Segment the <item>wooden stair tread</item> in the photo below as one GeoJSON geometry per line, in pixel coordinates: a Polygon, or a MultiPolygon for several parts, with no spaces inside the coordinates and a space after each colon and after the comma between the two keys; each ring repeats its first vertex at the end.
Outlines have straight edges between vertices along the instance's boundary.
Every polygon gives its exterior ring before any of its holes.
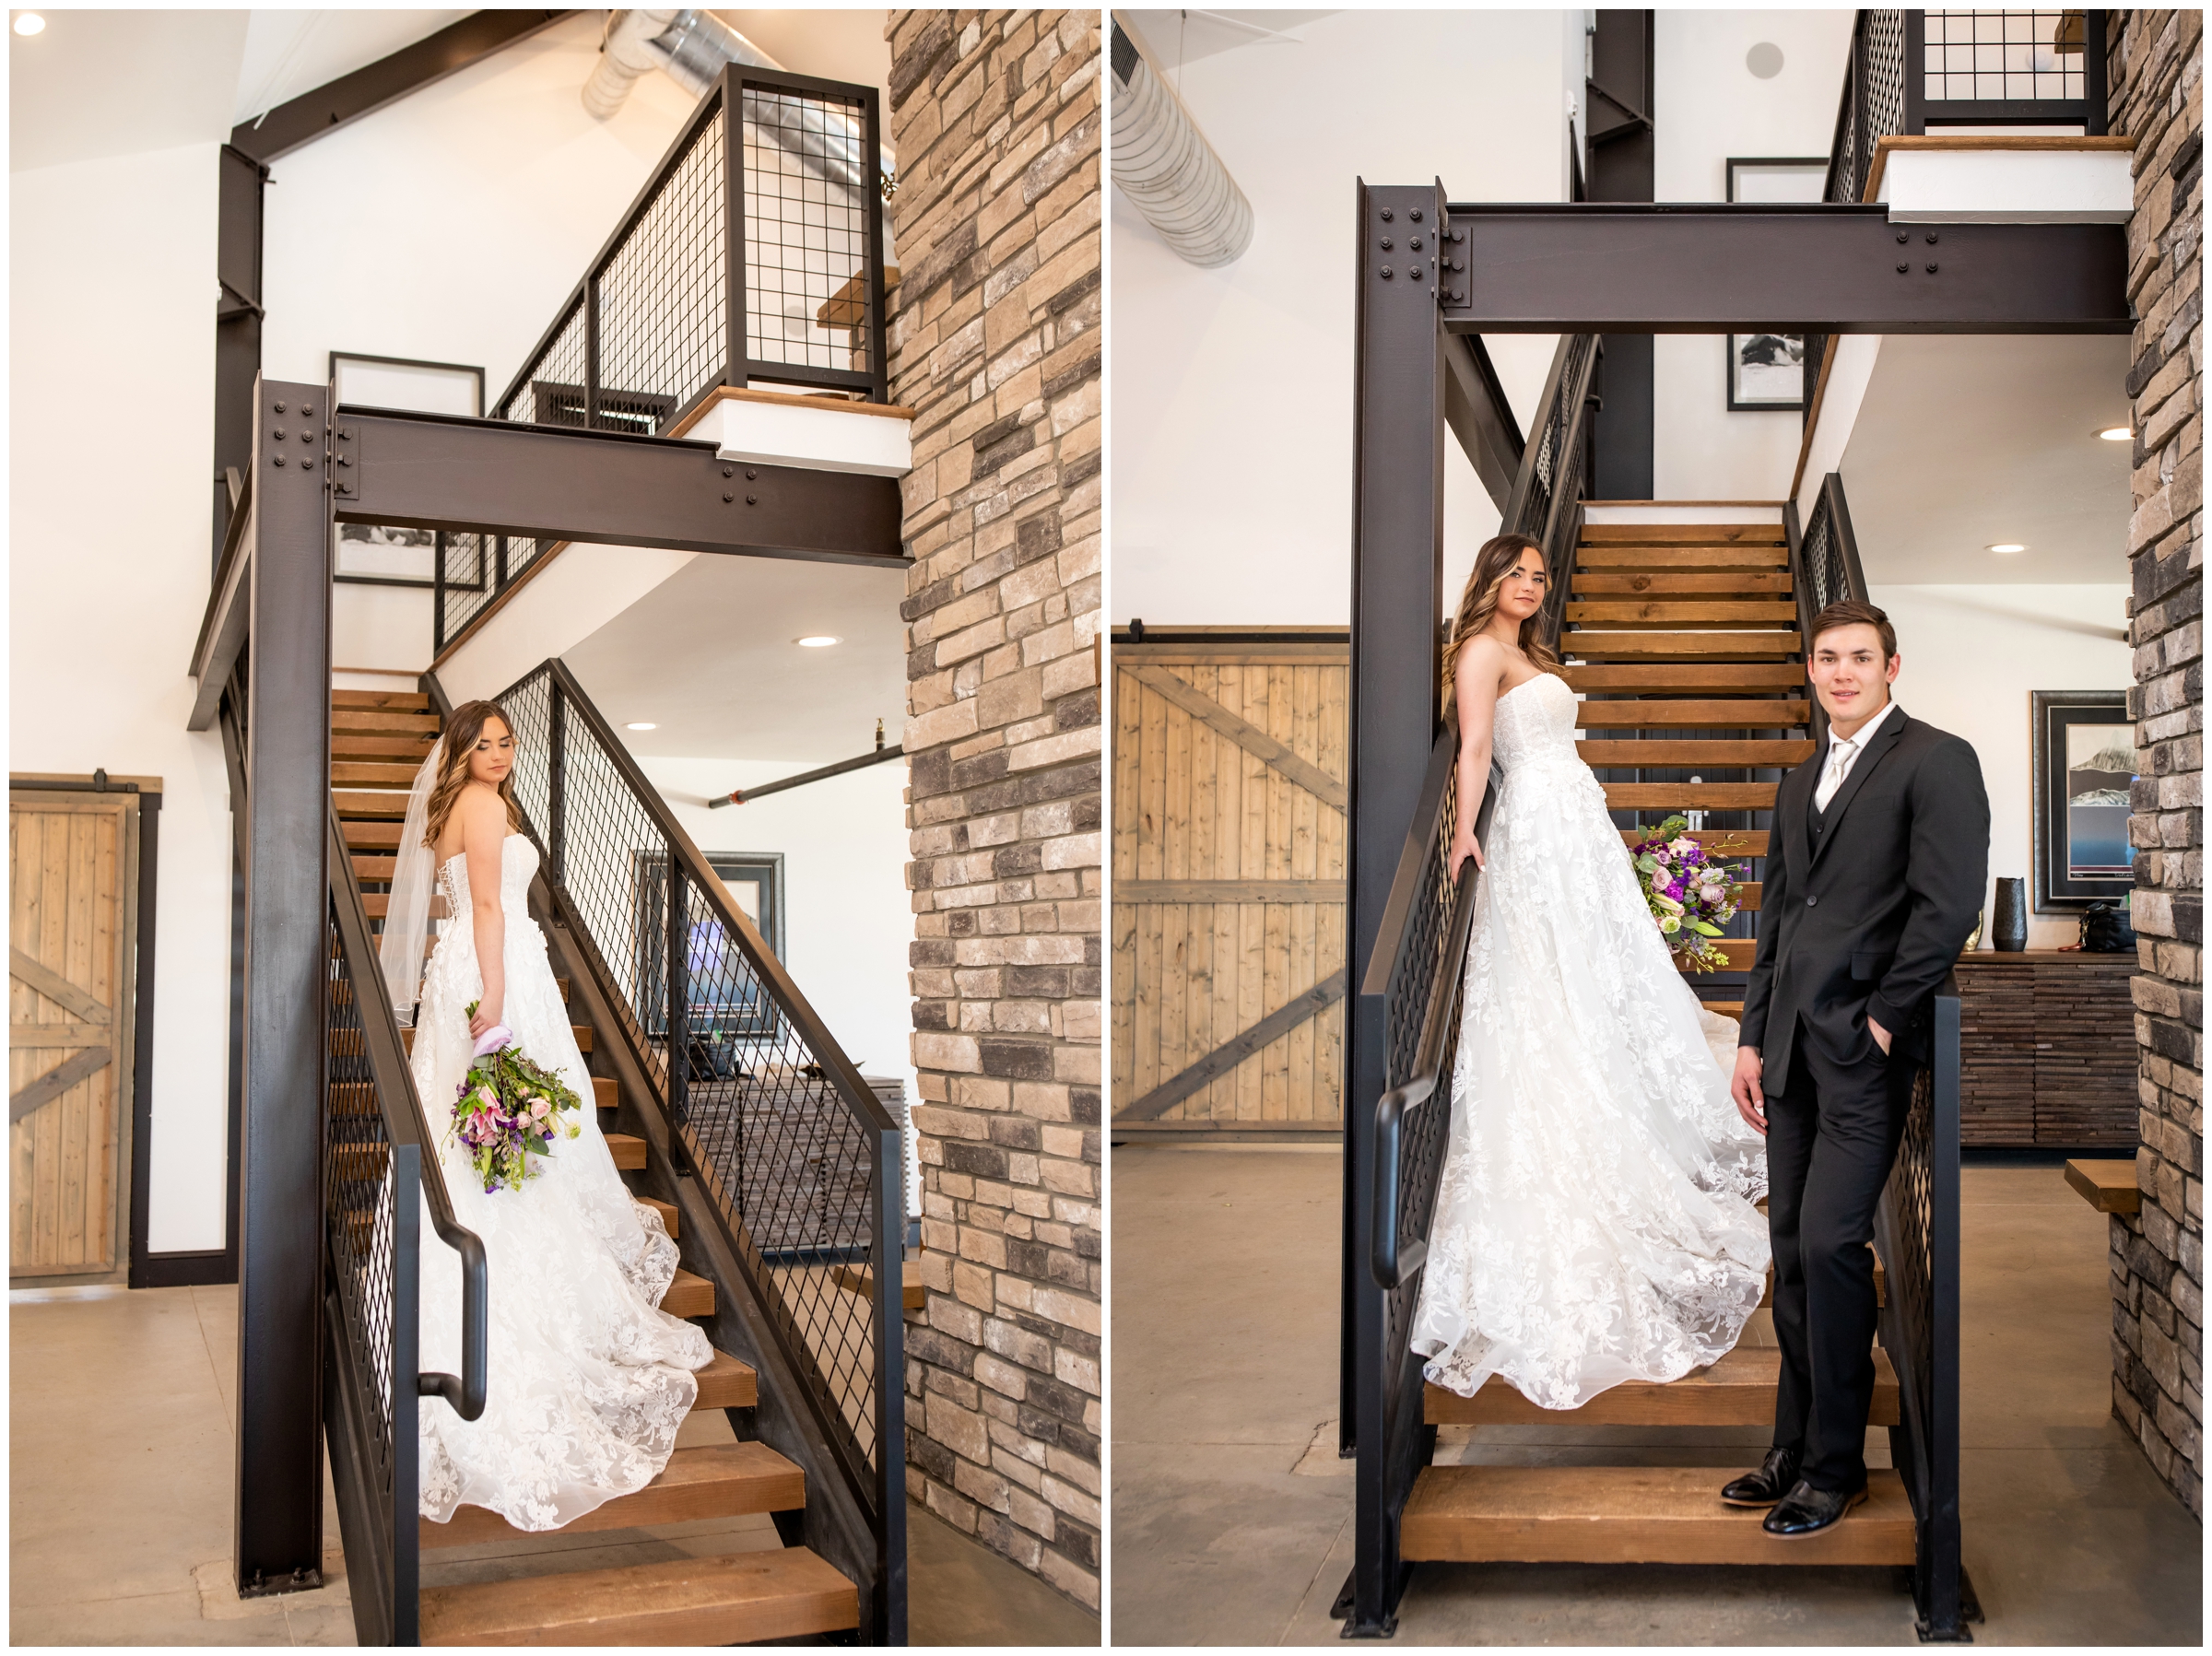
{"type": "Polygon", "coordinates": [[[1667,594],[1700,595],[1757,594],[1790,594],[1794,588],[1787,570],[1739,569],[1720,571],[1642,570],[1584,570],[1571,576],[1571,597],[1586,595],[1600,598],[1615,595],[1667,594]]]}
{"type": "Polygon", "coordinates": [[[625,1644],[713,1645],[768,1640],[853,1629],[859,1626],[858,1593],[853,1583],[810,1550],[794,1547],[422,1590],[419,1603],[424,1644],[578,1645],[625,1644]]]}
{"type": "Polygon", "coordinates": [[[1900,1479],[1893,1469],[1869,1470],[1869,1499],[1827,1531],[1797,1539],[1770,1536],[1761,1529],[1764,1509],[1729,1508],[1718,1499],[1718,1489],[1735,1472],[1725,1467],[1430,1466],[1420,1469],[1401,1521],[1400,1552],[1407,1560],[1618,1563],[1835,1564],[1909,1564],[1914,1561],[1914,1519],[1900,1479]]]}
{"type": "Polygon", "coordinates": [[[602,1134],[618,1170],[641,1170],[647,1164],[647,1147],[644,1139],[629,1134],[609,1133],[602,1134]]]}
{"type": "Polygon", "coordinates": [[[371,820],[356,817],[342,819],[341,828],[348,850],[396,851],[405,828],[401,820],[371,820]]]}
{"type": "MultiPolygon", "coordinates": [[[[634,1528],[754,1513],[795,1510],[806,1505],[806,1482],[802,1469],[766,1445],[755,1440],[676,1450],[660,1474],[643,1489],[607,1501],[555,1532],[565,1534],[634,1528]]],[[[444,1523],[418,1518],[419,1544],[428,1549],[522,1538],[535,1533],[515,1528],[498,1513],[483,1508],[464,1505],[444,1523]]]]}
{"type": "Polygon", "coordinates": [[[1631,783],[1607,782],[1602,784],[1608,810],[1628,809],[1681,811],[1691,809],[1716,810],[1771,810],[1774,805],[1778,782],[1631,783]]]}
{"type": "Polygon", "coordinates": [[[411,789],[420,762],[355,760],[334,757],[330,769],[330,778],[333,787],[411,789]]]}
{"type": "MultiPolygon", "coordinates": [[[[874,1292],[875,1275],[872,1265],[839,1264],[833,1272],[833,1279],[838,1286],[847,1292],[866,1297],[874,1292]]],[[[926,1306],[926,1292],[918,1261],[902,1261],[901,1276],[901,1305],[906,1310],[921,1310],[926,1306]]]]}
{"type": "Polygon", "coordinates": [[[1623,545],[1666,546],[1701,545],[1721,546],[1769,546],[1786,549],[1786,533],[1779,519],[1773,523],[1695,524],[1691,523],[1584,523],[1578,540],[1583,547],[1623,545]]]}
{"type": "Polygon", "coordinates": [[[434,743],[435,736],[405,732],[384,733],[333,729],[330,739],[332,758],[357,760],[406,761],[411,768],[418,768],[434,743]]]}
{"type": "MultiPolygon", "coordinates": [[[[1727,965],[1720,969],[1734,971],[1745,971],[1749,969],[1753,962],[1757,945],[1755,939],[1745,938],[1741,939],[1722,938],[1708,940],[1727,959],[1727,965]]],[[[1678,969],[1687,973],[1688,969],[1678,964],[1678,969]]]]}
{"type": "Polygon", "coordinates": [[[1582,691],[1648,692],[1660,691],[1711,691],[1733,696],[1755,689],[1801,689],[1806,682],[1802,663],[1759,663],[1708,664],[1683,662],[1654,662],[1631,664],[1579,664],[1567,665],[1562,673],[1571,687],[1582,691]]]}
{"type": "MultiPolygon", "coordinates": [[[[1768,853],[1769,831],[1747,829],[1699,829],[1688,831],[1686,836],[1707,847],[1724,846],[1724,858],[1762,857],[1768,853]]],[[[1644,828],[1620,829],[1624,846],[1632,846],[1650,830],[1644,828]]]]}
{"type": "Polygon", "coordinates": [[[1618,599],[1571,599],[1565,611],[1568,622],[1584,625],[1639,623],[1682,625],[1728,622],[1771,626],[1792,624],[1796,617],[1795,605],[1788,600],[1706,600],[1674,597],[1626,597],[1618,599]]]}
{"type": "Polygon", "coordinates": [[[1795,766],[1812,756],[1816,745],[1811,739],[1720,739],[1700,740],[1648,739],[1643,740],[1586,739],[1576,742],[1581,757],[1594,768],[1671,768],[1691,766],[1729,766],[1746,768],[1783,768],[1795,766]]]}
{"type": "Polygon", "coordinates": [[[335,734],[341,732],[389,734],[427,734],[433,743],[440,728],[435,712],[392,708],[351,709],[335,705],[334,699],[329,726],[335,734]]]}
{"type": "Polygon", "coordinates": [[[1585,660],[1620,660],[1645,656],[1711,661],[1779,659],[1799,652],[1799,635],[1794,631],[1608,631],[1601,629],[1577,629],[1562,633],[1559,645],[1562,656],[1585,660]]]}
{"type": "Polygon", "coordinates": [[[2075,1159],[2066,1161],[2064,1171],[2067,1184],[2083,1196],[2098,1212],[2127,1214],[2140,1212],[2140,1193],[2136,1163],[2132,1159],[2075,1159]]]}
{"type": "MultiPolygon", "coordinates": [[[[341,819],[362,818],[390,821],[394,826],[392,844],[396,845],[400,826],[404,821],[408,796],[406,792],[353,792],[334,790],[334,806],[341,819]]],[[[348,843],[358,843],[349,839],[348,843]]]]}
{"type": "Polygon", "coordinates": [[[426,712],[430,711],[428,695],[422,692],[369,691],[351,689],[333,689],[330,694],[330,705],[334,711],[383,711],[426,712]]]}
{"type": "MultiPolygon", "coordinates": [[[[602,1110],[618,1108],[619,1102],[619,1086],[618,1081],[605,1077],[592,1077],[596,1107],[602,1110]]],[[[614,1135],[606,1135],[611,1145],[614,1135]]]]}
{"type": "Polygon", "coordinates": [[[1575,570],[1624,572],[1724,573],[1746,570],[1772,573],[1787,570],[1787,547],[1758,546],[1660,546],[1584,545],[1575,551],[1575,570]]]}
{"type": "Polygon", "coordinates": [[[652,1208],[660,1215],[665,1233],[673,1239],[678,1236],[678,1209],[673,1204],[653,1197],[633,1194],[632,1200],[652,1208]]]}
{"type": "MultiPolygon", "coordinates": [[[[1624,1382],[1598,1394],[1573,1411],[1542,1409],[1501,1380],[1488,1380],[1471,1399],[1430,1383],[1425,1390],[1425,1421],[1431,1426],[1535,1425],[1771,1426],[1782,1357],[1778,1348],[1738,1346],[1712,1365],[1670,1382],[1624,1382]]],[[[1870,1426],[1897,1425],[1900,1406],[1897,1377],[1885,1351],[1874,1348],[1877,1371],[1870,1426]]]]}
{"type": "Polygon", "coordinates": [[[669,1287],[662,1298],[660,1309],[678,1318],[696,1318],[712,1316],[716,1309],[715,1287],[712,1280],[678,1268],[669,1287]]]}
{"type": "Polygon", "coordinates": [[[718,1409],[754,1407],[758,1403],[758,1376],[751,1366],[717,1349],[708,1366],[694,1372],[699,1387],[692,1412],[697,1414],[718,1409]]]}
{"type": "MultiPolygon", "coordinates": [[[[387,918],[392,899],[390,893],[371,892],[362,894],[364,915],[370,919],[374,920],[387,918]]],[[[429,912],[430,918],[441,920],[450,917],[448,900],[441,895],[434,895],[429,898],[429,912]]]]}
{"type": "Polygon", "coordinates": [[[389,884],[396,876],[396,854],[378,856],[355,855],[350,859],[357,881],[364,883],[377,883],[389,884]]]}
{"type": "Polygon", "coordinates": [[[1580,727],[1586,730],[1665,725],[1716,729],[1784,729],[1804,727],[1809,720],[1810,702],[1800,699],[1660,699],[1628,700],[1585,699],[1580,708],[1580,727]]]}

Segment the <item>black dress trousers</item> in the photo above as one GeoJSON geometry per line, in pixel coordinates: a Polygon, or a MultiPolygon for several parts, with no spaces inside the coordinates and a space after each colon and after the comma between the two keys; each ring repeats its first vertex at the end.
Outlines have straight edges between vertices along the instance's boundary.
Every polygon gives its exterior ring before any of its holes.
{"type": "Polygon", "coordinates": [[[1781,1362],[1773,1444],[1801,1450],[1801,1476],[1819,1491],[1853,1490],[1865,1483],[1864,1438],[1876,1375],[1872,1354],[1877,1312],[1871,1242],[1875,1213],[1900,1145],[1910,1106],[1915,1066],[1906,1056],[1887,1057],[1861,1022],[1858,1049],[1841,1061],[1827,1052],[1819,1037],[1800,1023],[1787,1082],[1781,1091],[1767,1091],[1770,1227],[1775,1274],[1772,1310],[1781,1362]]]}

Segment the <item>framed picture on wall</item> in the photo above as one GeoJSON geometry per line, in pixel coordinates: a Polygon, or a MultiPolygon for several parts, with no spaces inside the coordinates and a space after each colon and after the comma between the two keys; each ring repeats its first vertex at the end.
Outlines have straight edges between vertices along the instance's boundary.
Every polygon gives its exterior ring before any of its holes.
{"type": "Polygon", "coordinates": [[[2130,793],[2137,761],[2124,691],[2031,692],[2034,907],[2039,913],[2079,910],[2091,901],[2124,901],[2134,884],[2129,837],[2130,793]]]}
{"type": "MultiPolygon", "coordinates": [[[[335,405],[481,417],[485,395],[485,370],[479,367],[333,351],[328,359],[335,405]]],[[[431,531],[394,526],[348,523],[339,525],[334,555],[335,580],[354,583],[430,588],[435,584],[436,537],[431,531]]]]}
{"type": "MultiPolygon", "coordinates": [[[[732,1040],[774,1039],[782,1028],[774,1004],[738,945],[695,894],[690,897],[688,935],[684,963],[687,984],[687,1020],[692,1035],[712,1047],[732,1040]]],[[[639,977],[643,986],[648,1035],[664,1039],[666,1033],[667,928],[667,861],[664,853],[644,853],[637,861],[637,940],[639,977]]],[[[736,909],[751,922],[771,955],[781,959],[783,949],[783,853],[708,852],[705,858],[736,909]]],[[[716,1074],[728,1059],[718,1053],[716,1074]]]]}
{"type": "MultiPolygon", "coordinates": [[[[1727,406],[1730,411],[1802,411],[1806,400],[1804,335],[1760,332],[1727,335],[1727,406]]],[[[1829,162],[1826,158],[1729,158],[1726,161],[1727,200],[1732,203],[1819,203],[1823,198],[1829,162]]]]}

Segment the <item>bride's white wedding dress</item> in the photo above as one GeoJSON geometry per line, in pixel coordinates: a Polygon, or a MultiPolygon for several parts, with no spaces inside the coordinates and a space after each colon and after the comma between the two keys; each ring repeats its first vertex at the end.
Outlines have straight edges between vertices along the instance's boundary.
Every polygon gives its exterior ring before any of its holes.
{"type": "MultiPolygon", "coordinates": [[[[450,858],[437,874],[451,916],[425,971],[411,1065],[458,1222],[483,1239],[488,1277],[488,1392],[483,1415],[469,1423],[442,1403],[425,1401],[420,1413],[420,1511],[441,1522],[462,1503],[491,1509],[523,1530],[557,1529],[609,1499],[641,1488],[664,1469],[712,1351],[702,1331],[657,1309],[677,1265],[677,1251],[655,1211],[634,1201],[621,1181],[596,1121],[593,1089],[526,895],[539,858],[529,840],[515,834],[502,847],[505,989],[502,1019],[530,1060],[559,1072],[582,1100],[577,1138],[556,1137],[536,1175],[518,1188],[484,1191],[459,1141],[445,1143],[453,1101],[474,1051],[465,1007],[481,994],[465,857],[450,858]]],[[[426,1227],[421,1253],[420,1350],[423,1369],[461,1372],[460,1260],[426,1227]]]]}
{"type": "Polygon", "coordinates": [[[1496,704],[1493,749],[1503,769],[1472,922],[1446,1154],[1411,1345],[1430,1380],[1467,1396],[1498,1374],[1542,1408],[1571,1409],[1624,1380],[1671,1381],[1732,1350],[1762,1295],[1770,1251],[1766,1223],[1752,1204],[1767,1189],[1763,1140],[1741,1121],[1728,1093],[1737,1025],[1702,1011],[1658,934],[1595,778],[1573,746],[1580,703],[1562,678],[1547,674],[1509,690],[1496,704]]]}

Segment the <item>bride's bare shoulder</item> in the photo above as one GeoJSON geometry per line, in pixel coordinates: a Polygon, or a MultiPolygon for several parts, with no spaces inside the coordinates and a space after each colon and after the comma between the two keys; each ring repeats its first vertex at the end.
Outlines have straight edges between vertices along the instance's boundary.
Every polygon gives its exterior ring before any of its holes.
{"type": "Polygon", "coordinates": [[[1454,665],[1454,678],[1463,688],[1473,688],[1486,684],[1495,689],[1505,674],[1507,658],[1503,646],[1486,632],[1476,634],[1463,648],[1454,665]]]}
{"type": "Polygon", "coordinates": [[[452,821],[465,838],[474,839],[481,835],[504,837],[507,820],[505,802],[494,788],[473,781],[464,786],[453,806],[452,821]]]}

